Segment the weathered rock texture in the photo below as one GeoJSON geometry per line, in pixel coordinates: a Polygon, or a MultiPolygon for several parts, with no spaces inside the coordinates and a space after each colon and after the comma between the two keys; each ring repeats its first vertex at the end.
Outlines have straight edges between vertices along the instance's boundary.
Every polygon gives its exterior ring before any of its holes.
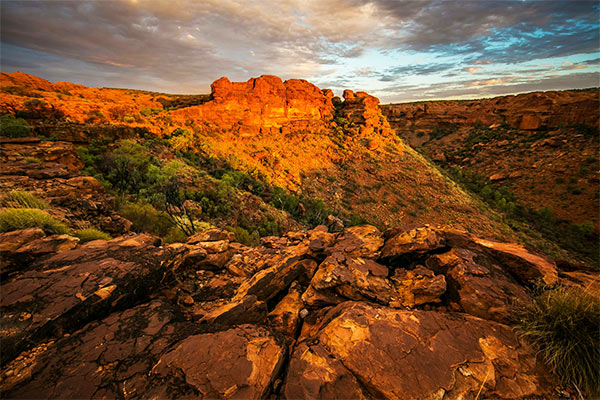
{"type": "MultiPolygon", "coordinates": [[[[237,131],[242,136],[246,135],[288,133],[300,131],[322,131],[327,129],[336,111],[332,101],[333,93],[329,89],[322,90],[305,80],[291,79],[284,82],[277,76],[264,75],[258,78],[252,78],[246,82],[231,82],[225,76],[211,84],[211,99],[200,105],[181,109],[172,113],[177,117],[202,121],[217,128],[237,131]]],[[[374,133],[389,134],[391,131],[378,106],[380,100],[363,92],[354,93],[348,89],[345,93],[345,101],[338,106],[340,114],[360,127],[360,134],[366,136],[374,133]]]]}
{"type": "MultiPolygon", "coordinates": [[[[465,399],[475,397],[505,399],[552,397],[555,382],[531,349],[517,339],[511,328],[511,307],[515,301],[527,301],[529,295],[524,285],[538,276],[514,272],[534,269],[555,277],[553,264],[522,249],[503,254],[508,245],[490,244],[465,233],[427,227],[416,227],[382,233],[372,226],[353,227],[331,234],[322,226],[306,232],[291,232],[281,238],[271,237],[254,249],[231,242],[229,233],[213,229],[194,236],[187,243],[162,246],[159,239],[146,235],[132,235],[108,241],[96,241],[31,261],[1,284],[3,364],[0,374],[3,398],[303,398],[465,399]],[[227,252],[227,262],[206,268],[206,256],[227,252]]],[[[43,233],[27,230],[2,235],[0,246],[3,256],[26,251],[35,252],[43,233]]],[[[588,273],[582,274],[563,275],[573,285],[593,279],[588,273]]]]}

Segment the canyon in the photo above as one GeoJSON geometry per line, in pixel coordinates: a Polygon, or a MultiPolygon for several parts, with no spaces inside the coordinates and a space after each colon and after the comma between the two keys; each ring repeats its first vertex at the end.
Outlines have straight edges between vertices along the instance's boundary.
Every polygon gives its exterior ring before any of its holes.
{"type": "Polygon", "coordinates": [[[237,83],[223,77],[212,83],[210,95],[174,95],[125,89],[91,88],[64,82],[52,83],[29,74],[1,74],[0,114],[4,114],[0,151],[1,356],[0,389],[4,398],[274,398],[507,399],[578,398],[577,390],[549,367],[539,350],[519,332],[523,310],[538,299],[539,292],[568,288],[599,302],[600,288],[596,246],[598,237],[598,90],[535,93],[492,99],[384,105],[366,92],[345,90],[341,98],[304,80],[264,76],[237,83]],[[518,221],[493,197],[497,191],[534,217],[543,205],[555,212],[543,222],[567,236],[572,233],[580,247],[569,247],[528,221],[518,221]],[[4,214],[45,215],[43,226],[4,225],[4,214]],[[484,189],[474,192],[466,179],[477,174],[484,189]],[[84,237],[82,230],[100,230],[106,237],[84,237]]]}

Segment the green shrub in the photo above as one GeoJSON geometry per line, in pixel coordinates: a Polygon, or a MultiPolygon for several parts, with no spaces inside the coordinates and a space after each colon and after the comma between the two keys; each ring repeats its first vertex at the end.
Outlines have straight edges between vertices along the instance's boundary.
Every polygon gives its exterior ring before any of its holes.
{"type": "Polygon", "coordinates": [[[136,203],[127,203],[123,205],[120,210],[120,214],[132,222],[132,230],[136,232],[148,232],[162,237],[163,236],[167,235],[172,226],[173,226],[165,214],[155,209],[151,204],[140,202],[136,203]]]}
{"type": "Polygon", "coordinates": [[[113,238],[110,235],[102,231],[92,228],[86,228],[75,232],[74,235],[80,239],[80,243],[84,243],[95,240],[109,240],[113,238]]]}
{"type": "Polygon", "coordinates": [[[170,228],[167,233],[168,234],[164,235],[163,240],[167,243],[181,243],[186,241],[188,237],[185,233],[181,232],[183,231],[177,227],[173,226],[175,227],[170,228]]]}
{"type": "Polygon", "coordinates": [[[238,242],[250,246],[257,246],[260,242],[260,236],[256,230],[250,233],[245,229],[241,227],[227,227],[227,229],[235,234],[236,240],[238,242]]]}
{"type": "Polygon", "coordinates": [[[533,302],[522,310],[518,332],[536,348],[558,375],[564,384],[573,384],[586,391],[591,398],[600,394],[600,376],[597,369],[600,364],[600,336],[598,332],[598,326],[600,319],[600,299],[578,288],[570,288],[560,287],[556,289],[544,291],[535,297],[533,302]]]}
{"type": "Polygon", "coordinates": [[[13,115],[7,114],[0,117],[0,135],[3,136],[12,138],[25,137],[30,136],[31,132],[31,128],[25,120],[21,118],[17,118],[13,115]]]}
{"type": "Polygon", "coordinates": [[[0,213],[0,232],[6,232],[29,228],[39,228],[48,233],[66,234],[70,232],[69,228],[63,223],[55,219],[45,212],[38,209],[22,208],[16,208],[12,209],[9,209],[0,213]]]}
{"type": "Polygon", "coordinates": [[[8,195],[6,198],[8,204],[12,203],[13,207],[16,206],[15,208],[45,209],[49,209],[50,207],[48,203],[38,198],[34,195],[30,193],[21,191],[13,190],[8,195]]]}
{"type": "Polygon", "coordinates": [[[24,159],[23,159],[26,163],[35,164],[41,164],[42,162],[41,160],[35,157],[33,157],[27,156],[29,157],[24,157],[24,159]]]}

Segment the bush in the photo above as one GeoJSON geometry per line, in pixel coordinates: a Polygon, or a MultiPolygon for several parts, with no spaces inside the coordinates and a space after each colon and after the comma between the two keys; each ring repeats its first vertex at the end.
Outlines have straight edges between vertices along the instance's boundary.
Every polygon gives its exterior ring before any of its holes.
{"type": "Polygon", "coordinates": [[[600,299],[578,288],[570,288],[560,287],[556,289],[544,291],[535,297],[533,302],[522,310],[518,332],[535,347],[559,376],[564,384],[574,384],[581,389],[587,391],[590,397],[600,395],[600,376],[597,369],[600,364],[600,337],[598,333],[598,324],[600,320],[600,299]]]}
{"type": "Polygon", "coordinates": [[[30,136],[31,132],[31,128],[25,120],[21,118],[17,118],[13,115],[7,114],[0,117],[0,135],[3,136],[12,138],[25,137],[30,136]]]}
{"type": "Polygon", "coordinates": [[[241,227],[227,227],[227,229],[235,234],[236,240],[238,242],[250,246],[257,246],[260,242],[260,236],[258,232],[254,231],[251,233],[247,230],[241,227]]]}
{"type": "Polygon", "coordinates": [[[16,208],[44,209],[49,209],[50,207],[48,203],[38,198],[34,195],[30,193],[21,191],[13,190],[8,195],[4,204],[11,205],[16,208]]]}
{"type": "Polygon", "coordinates": [[[169,229],[167,233],[163,238],[166,243],[181,243],[186,241],[188,237],[189,236],[182,232],[182,230],[177,227],[171,227],[173,228],[169,229]]]}
{"type": "Polygon", "coordinates": [[[74,235],[79,238],[81,243],[84,243],[95,240],[109,240],[113,238],[110,235],[102,231],[92,228],[86,228],[88,229],[83,229],[75,232],[74,235]]]}
{"type": "Polygon", "coordinates": [[[132,230],[136,232],[148,232],[162,237],[163,236],[167,235],[172,225],[165,214],[157,210],[150,204],[140,202],[138,203],[126,203],[120,210],[120,214],[132,222],[132,230]]]}
{"type": "Polygon", "coordinates": [[[24,208],[15,208],[13,209],[9,209],[0,213],[0,233],[29,228],[39,228],[48,233],[65,234],[70,232],[69,228],[63,223],[50,216],[50,215],[38,209],[24,208]]]}

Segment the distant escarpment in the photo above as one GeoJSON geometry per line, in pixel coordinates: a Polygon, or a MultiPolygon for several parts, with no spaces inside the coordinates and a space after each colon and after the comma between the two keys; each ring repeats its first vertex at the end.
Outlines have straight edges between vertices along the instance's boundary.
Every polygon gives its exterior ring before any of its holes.
{"type": "Polygon", "coordinates": [[[381,109],[399,136],[443,167],[455,178],[480,193],[492,203],[509,212],[524,215],[528,221],[537,218],[545,221],[537,225],[562,224],[564,230],[575,229],[598,230],[599,212],[598,205],[600,189],[600,164],[598,156],[600,117],[599,89],[540,92],[478,100],[458,101],[438,101],[383,105],[381,109]],[[519,203],[525,209],[519,210],[519,203]]]}

